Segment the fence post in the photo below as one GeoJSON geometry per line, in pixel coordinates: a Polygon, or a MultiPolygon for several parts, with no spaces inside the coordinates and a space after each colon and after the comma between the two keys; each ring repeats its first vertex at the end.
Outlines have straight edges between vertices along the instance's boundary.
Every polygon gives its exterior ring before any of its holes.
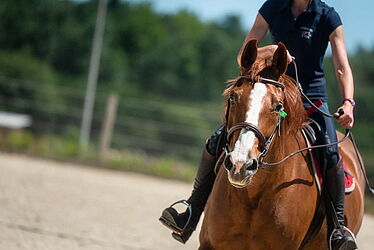
{"type": "Polygon", "coordinates": [[[114,126],[114,122],[115,122],[118,103],[118,94],[112,93],[108,96],[106,107],[105,116],[101,131],[100,143],[99,152],[99,157],[100,161],[106,160],[105,159],[105,158],[110,148],[114,126]]]}
{"type": "Polygon", "coordinates": [[[80,146],[82,150],[87,150],[89,145],[92,120],[94,106],[95,102],[96,88],[99,72],[100,65],[100,61],[102,46],[103,41],[108,0],[99,0],[96,21],[96,23],[93,41],[91,56],[89,69],[87,83],[87,87],[85,95],[81,126],[80,137],[80,146]]]}

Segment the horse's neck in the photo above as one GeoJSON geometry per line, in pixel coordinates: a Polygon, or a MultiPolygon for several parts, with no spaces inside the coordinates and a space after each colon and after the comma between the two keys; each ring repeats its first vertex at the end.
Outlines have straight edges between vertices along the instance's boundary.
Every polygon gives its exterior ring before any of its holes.
{"type": "MultiPolygon", "coordinates": [[[[289,155],[306,146],[306,143],[304,138],[300,130],[295,133],[288,133],[284,131],[282,131],[280,136],[277,135],[274,141],[269,150],[268,160],[273,162],[277,162],[283,159],[289,155]]],[[[293,157],[290,158],[283,163],[286,164],[293,160],[294,157],[300,156],[300,154],[298,154],[293,157]]],[[[279,165],[276,165],[275,168],[279,165]]]]}

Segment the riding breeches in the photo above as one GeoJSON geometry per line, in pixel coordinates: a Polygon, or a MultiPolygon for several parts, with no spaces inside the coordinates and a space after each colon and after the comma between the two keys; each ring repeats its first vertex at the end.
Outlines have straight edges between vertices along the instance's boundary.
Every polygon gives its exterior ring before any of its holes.
{"type": "Polygon", "coordinates": [[[206,144],[206,150],[212,155],[219,157],[223,150],[224,143],[225,137],[224,139],[225,129],[225,125],[221,125],[221,126],[217,128],[217,130],[213,133],[211,137],[207,139],[206,144]]]}
{"type": "MultiPolygon", "coordinates": [[[[337,137],[336,130],[334,122],[334,119],[327,117],[316,111],[310,115],[310,118],[317,122],[321,129],[321,133],[317,135],[317,143],[320,145],[324,144],[328,144],[337,142],[337,137]]],[[[337,165],[339,161],[338,145],[334,145],[329,147],[324,147],[320,150],[322,150],[326,160],[326,168],[329,169],[337,165]]],[[[331,113],[329,111],[328,105],[329,104],[325,103],[318,108],[327,113],[331,113]]]]}

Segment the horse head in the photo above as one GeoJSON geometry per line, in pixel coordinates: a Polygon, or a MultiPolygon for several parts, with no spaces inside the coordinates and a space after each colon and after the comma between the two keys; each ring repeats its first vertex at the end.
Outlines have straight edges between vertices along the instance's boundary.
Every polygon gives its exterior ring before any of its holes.
{"type": "Polygon", "coordinates": [[[251,182],[252,178],[261,165],[261,161],[271,149],[270,149],[276,134],[281,134],[280,127],[282,123],[282,134],[288,134],[293,133],[298,130],[305,117],[305,113],[297,87],[291,79],[285,75],[287,68],[287,51],[285,46],[280,42],[272,58],[259,58],[257,55],[257,40],[250,40],[245,47],[240,61],[240,65],[241,76],[232,81],[234,83],[224,91],[224,95],[227,99],[226,114],[227,135],[226,156],[224,164],[228,172],[228,177],[231,184],[239,188],[247,186],[251,182]]]}

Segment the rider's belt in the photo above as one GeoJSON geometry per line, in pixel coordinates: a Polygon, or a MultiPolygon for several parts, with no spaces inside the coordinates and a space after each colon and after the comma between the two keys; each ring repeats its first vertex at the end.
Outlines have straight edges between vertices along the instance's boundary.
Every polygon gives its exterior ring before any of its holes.
{"type": "MultiPolygon", "coordinates": [[[[306,110],[307,114],[307,116],[309,116],[315,112],[317,110],[313,107],[311,107],[306,110]]],[[[323,101],[321,99],[317,100],[315,103],[314,101],[314,105],[318,107],[318,108],[323,105],[323,101]]]]}

